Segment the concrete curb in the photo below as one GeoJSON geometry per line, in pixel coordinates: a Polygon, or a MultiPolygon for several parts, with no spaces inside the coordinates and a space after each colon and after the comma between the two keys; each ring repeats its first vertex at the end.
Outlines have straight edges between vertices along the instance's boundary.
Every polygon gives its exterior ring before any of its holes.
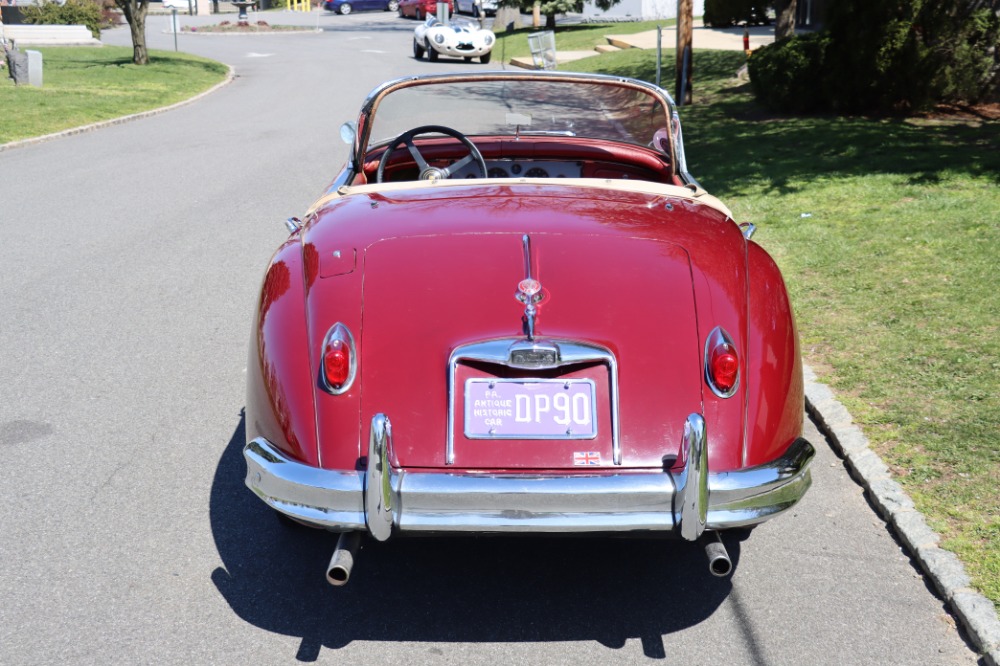
{"type": "Polygon", "coordinates": [[[869,442],[844,406],[836,399],[828,386],[817,382],[815,372],[804,366],[806,411],[840,456],[844,459],[852,475],[867,491],[872,502],[883,519],[890,524],[913,558],[917,561],[968,635],[988,666],[1000,666],[1000,623],[993,603],[973,589],[961,563],[953,553],[939,547],[940,536],[930,529],[901,486],[892,479],[888,468],[876,453],[869,448],[869,442]]]}
{"type": "MultiPolygon", "coordinates": [[[[183,30],[177,33],[177,35],[207,37],[231,37],[236,36],[241,37],[271,35],[279,34],[284,35],[317,34],[324,32],[322,28],[304,28],[300,29],[290,30],[277,30],[253,32],[238,32],[234,31],[230,32],[213,31],[183,30]]],[[[171,31],[163,31],[164,34],[175,34],[171,31]]]]}
{"type": "Polygon", "coordinates": [[[228,71],[225,79],[209,89],[192,97],[170,105],[117,118],[98,122],[45,135],[2,144],[0,144],[0,152],[18,148],[72,135],[99,129],[140,119],[169,111],[197,101],[213,93],[232,82],[235,77],[235,71],[233,67],[227,65],[228,71]]]}

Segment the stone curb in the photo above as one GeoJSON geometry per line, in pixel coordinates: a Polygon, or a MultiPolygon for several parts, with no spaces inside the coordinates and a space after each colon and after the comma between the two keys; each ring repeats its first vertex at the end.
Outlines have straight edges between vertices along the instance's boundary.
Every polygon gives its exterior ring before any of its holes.
{"type": "Polygon", "coordinates": [[[116,118],[98,122],[45,135],[11,142],[4,144],[0,144],[0,152],[18,148],[72,135],[99,129],[110,126],[121,124],[159,114],[187,105],[213,93],[232,82],[235,77],[235,71],[232,66],[228,66],[228,71],[225,79],[209,89],[199,94],[171,105],[116,118]]]}
{"type": "Polygon", "coordinates": [[[892,479],[888,468],[876,453],[869,448],[869,442],[846,409],[834,396],[828,386],[817,382],[815,372],[804,366],[806,411],[837,453],[845,460],[852,475],[867,490],[870,500],[884,520],[890,524],[911,555],[919,564],[965,630],[987,666],[1000,666],[1000,620],[991,601],[972,589],[962,564],[953,553],[939,547],[940,536],[931,530],[901,486],[892,479]]]}

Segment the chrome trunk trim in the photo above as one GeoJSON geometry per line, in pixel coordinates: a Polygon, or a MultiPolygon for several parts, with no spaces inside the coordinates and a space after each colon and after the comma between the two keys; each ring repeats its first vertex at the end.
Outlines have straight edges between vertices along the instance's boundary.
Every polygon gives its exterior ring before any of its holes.
{"type": "Polygon", "coordinates": [[[524,278],[518,285],[518,299],[525,303],[524,325],[525,338],[530,342],[535,339],[535,331],[536,317],[538,312],[537,304],[542,298],[541,284],[533,278],[531,266],[532,260],[529,234],[524,234],[522,238],[524,265],[524,278]]]}
{"type": "Polygon", "coordinates": [[[452,466],[455,462],[454,435],[455,424],[456,372],[459,362],[477,361],[512,367],[525,367],[515,360],[528,347],[550,353],[546,358],[552,358],[551,364],[538,363],[531,367],[538,369],[552,369],[580,363],[597,362],[607,366],[609,374],[609,392],[612,423],[612,452],[614,465],[621,465],[618,370],[616,359],[610,350],[593,344],[560,339],[527,341],[520,338],[507,338],[473,343],[458,347],[451,353],[448,364],[448,418],[445,449],[445,463],[452,466]]]}

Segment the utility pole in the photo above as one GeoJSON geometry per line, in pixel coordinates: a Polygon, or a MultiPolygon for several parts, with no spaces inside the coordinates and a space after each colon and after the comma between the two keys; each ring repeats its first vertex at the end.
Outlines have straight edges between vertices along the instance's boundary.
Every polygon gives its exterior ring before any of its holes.
{"type": "Polygon", "coordinates": [[[692,72],[693,10],[693,0],[678,0],[677,21],[676,73],[676,91],[675,100],[678,105],[687,105],[692,103],[692,89],[691,76],[692,72]]]}

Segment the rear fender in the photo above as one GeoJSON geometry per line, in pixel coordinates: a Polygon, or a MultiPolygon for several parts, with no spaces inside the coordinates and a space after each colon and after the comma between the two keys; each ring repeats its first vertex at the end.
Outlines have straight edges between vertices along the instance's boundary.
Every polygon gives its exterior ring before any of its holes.
{"type": "Polygon", "coordinates": [[[308,339],[304,306],[303,262],[299,237],[296,233],[274,255],[267,270],[261,289],[252,328],[247,368],[246,437],[248,442],[258,437],[263,438],[295,459],[310,465],[318,466],[314,402],[313,375],[310,369],[308,339]]]}
{"type": "Polygon", "coordinates": [[[801,359],[797,331],[786,287],[779,270],[771,257],[755,243],[748,242],[749,310],[749,328],[747,338],[747,378],[750,389],[748,393],[746,466],[758,465],[776,459],[803,432],[804,394],[801,359]]]}
{"type": "Polygon", "coordinates": [[[730,471],[742,468],[745,436],[745,403],[749,384],[746,380],[746,342],[742,333],[748,329],[746,299],[747,280],[746,261],[746,241],[736,225],[730,222],[705,230],[712,235],[712,251],[694,256],[693,281],[698,308],[698,327],[700,367],[706,368],[708,350],[705,345],[712,331],[717,325],[727,332],[739,351],[741,380],[735,392],[728,398],[718,396],[710,389],[706,380],[702,378],[703,414],[708,442],[709,468],[714,472],[730,471]]]}

